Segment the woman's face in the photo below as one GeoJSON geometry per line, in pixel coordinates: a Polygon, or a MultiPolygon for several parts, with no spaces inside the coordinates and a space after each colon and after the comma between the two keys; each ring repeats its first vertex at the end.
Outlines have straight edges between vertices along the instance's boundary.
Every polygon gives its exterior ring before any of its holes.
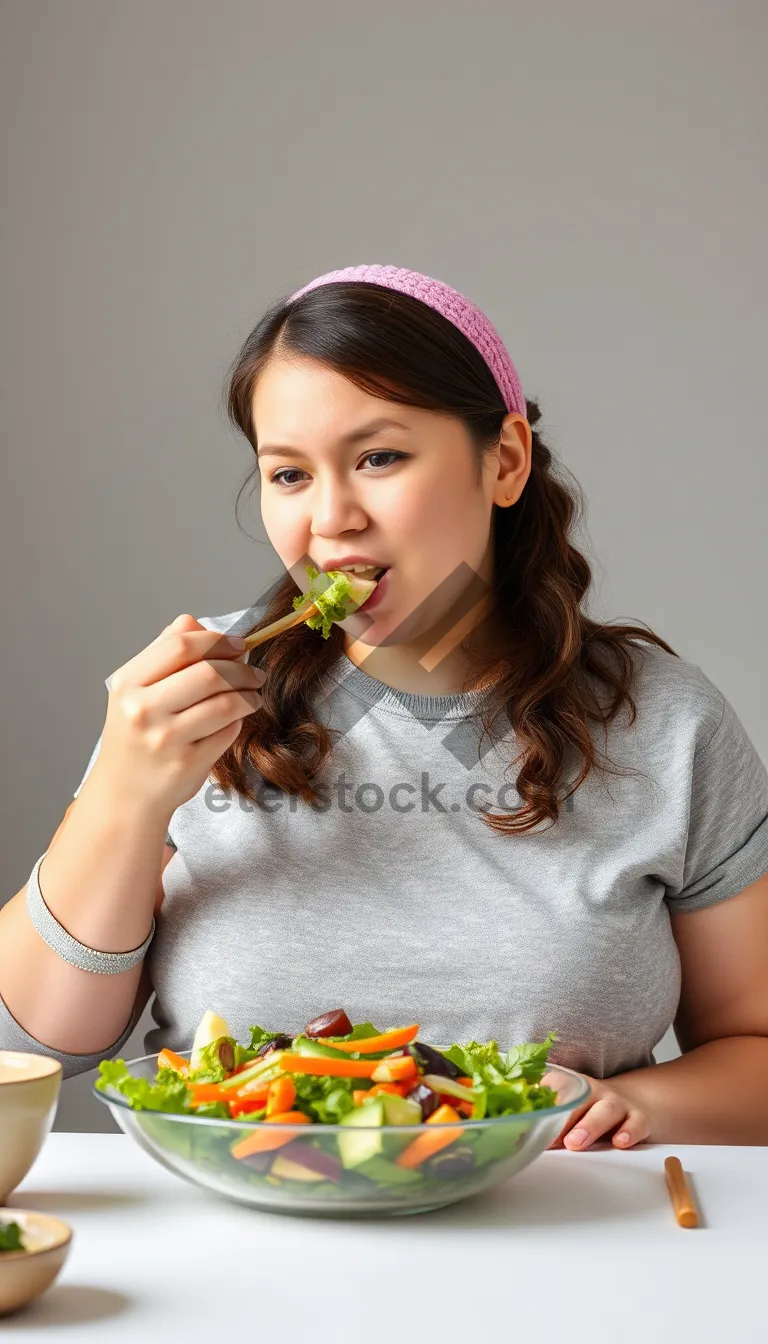
{"type": "MultiPolygon", "coordinates": [[[[360,554],[390,568],[381,600],[369,614],[364,607],[340,623],[350,639],[376,646],[423,642],[438,623],[443,622],[466,590],[488,592],[492,580],[491,519],[493,504],[523,489],[531,463],[517,434],[511,432],[510,447],[486,456],[481,483],[476,481],[474,453],[466,427],[454,417],[373,397],[321,363],[303,356],[273,359],[259,377],[253,399],[253,421],[258,445],[262,516],[268,539],[297,583],[306,592],[309,583],[304,567],[308,561],[324,571],[346,556],[360,554]],[[384,419],[399,423],[372,427],[384,419]]],[[[522,417],[509,416],[529,429],[522,417]]]]}

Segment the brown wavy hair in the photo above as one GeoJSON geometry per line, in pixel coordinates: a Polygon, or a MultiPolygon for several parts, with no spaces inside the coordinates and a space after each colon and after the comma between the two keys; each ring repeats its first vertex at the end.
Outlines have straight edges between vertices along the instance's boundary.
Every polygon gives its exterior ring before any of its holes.
{"type": "MultiPolygon", "coordinates": [[[[592,580],[591,567],[571,539],[572,528],[585,514],[585,498],[577,481],[556,460],[537,428],[542,414],[536,401],[525,400],[532,432],[532,466],[521,497],[514,506],[493,509],[495,563],[492,618],[497,650],[501,646],[503,675],[487,691],[478,715],[488,734],[500,714],[521,743],[516,788],[524,807],[503,813],[482,812],[483,823],[506,836],[531,830],[543,820],[558,821],[560,804],[581,785],[593,767],[614,772],[606,756],[599,761],[589,722],[608,726],[626,701],[633,724],[637,709],[630,691],[637,640],[656,645],[676,657],[674,649],[645,625],[605,624],[592,620],[581,610],[592,580]],[[557,793],[570,758],[582,762],[575,785],[561,796],[557,793]],[[609,691],[602,704],[598,688],[609,691]]],[[[481,481],[484,454],[497,445],[507,409],[492,373],[475,347],[450,321],[420,301],[375,284],[337,282],[317,288],[291,303],[286,297],[273,304],[247,338],[228,372],[224,397],[228,419],[258,451],[251,406],[256,381],[271,358],[293,355],[314,358],[374,396],[455,416],[467,427],[475,455],[476,479],[481,481]]],[[[262,707],[244,719],[238,737],[216,762],[211,775],[223,789],[232,789],[258,805],[258,783],[249,784],[249,766],[278,789],[317,805],[321,798],[311,783],[333,750],[332,731],[313,716],[312,697],[344,648],[344,631],[335,624],[327,641],[302,622],[253,650],[248,661],[266,670],[262,707]]],[[[272,588],[254,631],[293,611],[293,598],[302,591],[288,572],[272,588]]],[[[474,647],[474,638],[462,646],[472,665],[468,679],[485,665],[474,647]]],[[[259,473],[258,464],[239,492],[259,473]]]]}

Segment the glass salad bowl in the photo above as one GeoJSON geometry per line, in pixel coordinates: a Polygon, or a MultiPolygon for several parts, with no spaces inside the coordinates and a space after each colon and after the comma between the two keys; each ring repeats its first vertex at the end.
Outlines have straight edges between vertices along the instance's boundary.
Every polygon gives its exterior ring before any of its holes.
{"type": "MultiPolygon", "coordinates": [[[[419,1213],[446,1206],[509,1180],[536,1159],[558,1136],[570,1111],[586,1102],[591,1090],[585,1077],[563,1066],[549,1065],[542,1081],[557,1093],[557,1106],[493,1118],[438,1125],[423,1122],[409,1125],[259,1124],[187,1114],[132,1109],[128,1101],[113,1089],[94,1090],[122,1130],[164,1167],[203,1189],[265,1211],[331,1217],[382,1216],[419,1213]],[[439,1130],[441,1146],[417,1166],[403,1166],[395,1159],[421,1135],[433,1147],[439,1130]]],[[[131,1076],[151,1082],[158,1068],[158,1055],[149,1055],[128,1062],[131,1076]]]]}

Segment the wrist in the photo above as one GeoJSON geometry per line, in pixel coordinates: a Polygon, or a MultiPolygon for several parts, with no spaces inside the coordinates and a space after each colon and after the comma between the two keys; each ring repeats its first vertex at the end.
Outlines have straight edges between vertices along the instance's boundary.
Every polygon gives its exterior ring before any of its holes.
{"type": "Polygon", "coordinates": [[[91,805],[111,823],[116,821],[123,826],[134,826],[145,834],[160,833],[165,837],[174,811],[147,796],[145,792],[133,788],[123,780],[117,779],[105,766],[100,769],[98,759],[83,786],[80,796],[87,795],[91,805]]]}

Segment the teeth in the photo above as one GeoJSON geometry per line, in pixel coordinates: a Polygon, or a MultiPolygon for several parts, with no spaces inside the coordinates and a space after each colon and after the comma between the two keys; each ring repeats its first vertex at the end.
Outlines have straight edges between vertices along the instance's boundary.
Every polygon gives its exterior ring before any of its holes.
{"type": "Polygon", "coordinates": [[[358,564],[353,565],[344,565],[337,567],[345,572],[362,573],[377,573],[382,566],[358,564]]]}

